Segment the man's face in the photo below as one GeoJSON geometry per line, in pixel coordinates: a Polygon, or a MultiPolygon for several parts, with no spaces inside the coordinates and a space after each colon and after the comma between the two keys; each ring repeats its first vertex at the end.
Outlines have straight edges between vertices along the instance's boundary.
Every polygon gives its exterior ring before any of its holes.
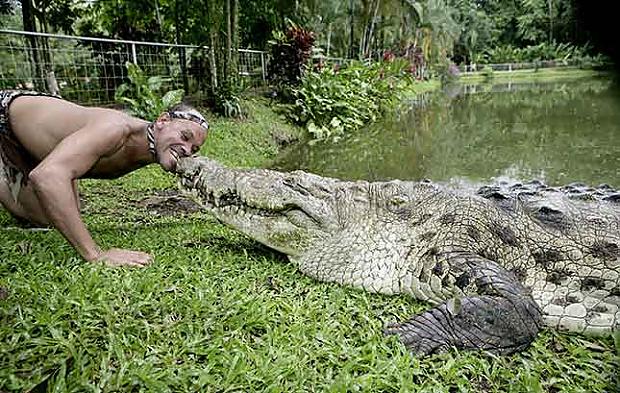
{"type": "Polygon", "coordinates": [[[163,114],[157,121],[156,125],[158,129],[156,136],[156,149],[160,165],[167,171],[173,172],[176,167],[178,159],[189,156],[197,152],[206,139],[206,131],[204,128],[192,121],[183,119],[171,119],[167,114],[163,114]]]}

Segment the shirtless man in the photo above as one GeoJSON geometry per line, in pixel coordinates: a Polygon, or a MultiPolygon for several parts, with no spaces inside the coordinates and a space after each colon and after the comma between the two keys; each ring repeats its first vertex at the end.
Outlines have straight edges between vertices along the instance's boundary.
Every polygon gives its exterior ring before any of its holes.
{"type": "Polygon", "coordinates": [[[0,203],[14,215],[37,224],[52,225],[59,230],[85,260],[102,262],[110,266],[143,266],[152,262],[152,257],[145,252],[117,249],[102,250],[98,247],[81,219],[77,189],[77,178],[116,178],[150,163],[158,163],[167,171],[174,171],[178,158],[196,153],[205,140],[208,126],[203,116],[193,109],[179,107],[163,113],[153,123],[127,115],[117,110],[80,106],[58,98],[32,92],[0,91],[0,203]]]}

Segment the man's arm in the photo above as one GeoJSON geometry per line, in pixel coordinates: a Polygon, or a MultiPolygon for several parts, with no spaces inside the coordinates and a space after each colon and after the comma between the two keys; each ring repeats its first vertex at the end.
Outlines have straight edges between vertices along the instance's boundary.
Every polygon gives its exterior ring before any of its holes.
{"type": "Polygon", "coordinates": [[[89,261],[101,260],[111,265],[143,265],[150,262],[150,256],[145,253],[121,250],[110,250],[103,253],[91,236],[81,218],[72,182],[87,173],[100,158],[110,154],[118,149],[122,144],[124,136],[121,128],[108,125],[97,129],[89,128],[81,129],[62,140],[38,166],[31,171],[29,177],[39,201],[49,220],[66,238],[75,248],[83,258],[89,261]]]}

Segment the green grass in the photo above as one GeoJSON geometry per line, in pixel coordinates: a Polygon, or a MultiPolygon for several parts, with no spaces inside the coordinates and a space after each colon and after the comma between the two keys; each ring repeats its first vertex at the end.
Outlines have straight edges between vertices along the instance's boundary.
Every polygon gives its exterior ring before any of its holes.
{"type": "Polygon", "coordinates": [[[589,78],[606,73],[604,71],[600,71],[588,69],[584,69],[573,67],[563,67],[561,68],[546,68],[508,71],[493,71],[492,76],[490,79],[484,75],[483,71],[474,72],[460,75],[459,81],[463,83],[491,82],[496,83],[509,82],[514,80],[521,82],[529,80],[535,81],[543,79],[547,81],[582,78],[589,78]]]}
{"type": "MultiPolygon", "coordinates": [[[[160,217],[147,212],[140,202],[158,190],[175,187],[175,179],[152,165],[115,181],[84,181],[82,187],[85,203],[83,215],[93,235],[102,246],[140,249],[154,254],[156,262],[146,269],[113,269],[85,263],[56,231],[38,232],[20,229],[4,210],[0,210],[0,369],[0,391],[92,391],[115,392],[138,391],[258,391],[281,392],[313,391],[544,392],[611,392],[618,389],[618,352],[611,337],[598,339],[545,331],[526,352],[511,357],[497,357],[476,353],[451,353],[425,358],[414,357],[392,337],[384,337],[381,332],[384,325],[425,309],[425,305],[403,296],[383,296],[315,281],[302,275],[280,255],[223,226],[204,213],[160,217]]],[[[211,117],[212,132],[201,152],[230,165],[262,166],[278,152],[272,135],[297,135],[300,131],[288,125],[261,100],[246,100],[252,117],[242,122],[211,117]]]]}

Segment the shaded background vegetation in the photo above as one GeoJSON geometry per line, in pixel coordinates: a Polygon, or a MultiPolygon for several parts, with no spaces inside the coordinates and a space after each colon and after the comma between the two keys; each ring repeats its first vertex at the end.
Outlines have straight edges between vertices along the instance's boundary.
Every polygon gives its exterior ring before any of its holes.
{"type": "MultiPolygon", "coordinates": [[[[600,32],[600,21],[611,22],[603,6],[589,6],[578,0],[351,0],[221,0],[199,1],[177,0],[1,0],[0,12],[23,14],[20,27],[13,22],[13,27],[39,31],[136,40],[176,42],[190,44],[226,46],[229,39],[231,45],[265,50],[273,31],[284,30],[287,19],[314,32],[317,38],[316,45],[327,56],[359,58],[377,55],[388,48],[398,52],[411,45],[423,47],[428,56],[447,54],[456,62],[478,62],[484,59],[490,49],[505,47],[520,48],[543,43],[550,45],[563,43],[582,47],[595,45],[605,50],[612,45],[613,37],[600,32]]],[[[7,18],[3,16],[1,24],[6,27],[7,18]]]]}
{"type": "MultiPolygon", "coordinates": [[[[245,87],[237,73],[238,47],[269,50],[274,60],[269,68],[270,80],[278,85],[281,95],[292,100],[295,96],[290,88],[298,85],[309,58],[318,56],[366,60],[405,58],[415,69],[417,78],[433,75],[445,77],[457,72],[452,64],[473,64],[576,60],[583,61],[600,60],[599,51],[616,56],[614,35],[600,29],[612,24],[605,7],[588,5],[578,0],[243,0],[212,0],[206,1],[168,0],[0,0],[0,27],[42,32],[144,41],[155,41],[199,45],[215,49],[207,51],[195,51],[187,56],[183,48],[176,53],[182,68],[183,86],[188,93],[187,75],[198,71],[199,88],[216,112],[237,117],[244,115],[237,96],[245,87]],[[301,32],[302,40],[292,37],[291,32],[294,28],[301,32]]],[[[30,45],[40,49],[32,52],[34,67],[42,82],[48,72],[47,40],[32,37],[30,45]]],[[[107,52],[103,56],[119,57],[118,61],[104,61],[105,67],[123,68],[126,60],[120,50],[107,52]]],[[[100,74],[123,74],[119,70],[105,69],[100,74]]],[[[105,90],[112,93],[117,86],[106,86],[105,90]]],[[[123,81],[105,81],[120,85],[123,81]]]]}

